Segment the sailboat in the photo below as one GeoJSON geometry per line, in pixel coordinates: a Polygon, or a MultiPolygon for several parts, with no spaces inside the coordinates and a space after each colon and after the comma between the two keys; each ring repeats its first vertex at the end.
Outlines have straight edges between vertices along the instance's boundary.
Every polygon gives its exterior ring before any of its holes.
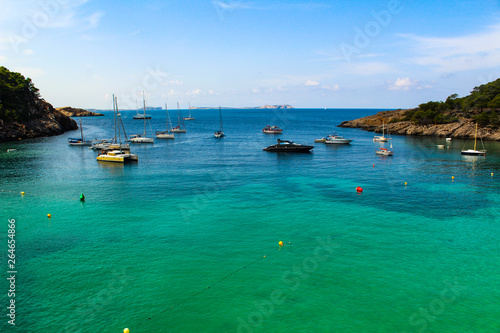
{"type": "Polygon", "coordinates": [[[184,123],[179,107],[179,103],[177,101],[178,117],[178,124],[177,126],[172,128],[170,131],[174,133],[186,133],[186,129],[184,123]]]}
{"type": "Polygon", "coordinates": [[[174,139],[175,137],[175,135],[174,134],[170,132],[169,128],[171,127],[171,123],[170,118],[168,112],[167,104],[165,104],[166,108],[166,120],[167,130],[165,131],[157,131],[156,134],[156,138],[159,139],[174,139]]]}
{"type": "Polygon", "coordinates": [[[382,136],[374,136],[373,141],[376,142],[387,142],[391,139],[387,137],[385,137],[385,124],[383,121],[383,127],[382,136]]]}
{"type": "Polygon", "coordinates": [[[133,119],[151,119],[151,116],[149,115],[144,114],[146,113],[139,113],[139,108],[137,106],[137,101],[136,99],[136,104],[137,112],[133,117],[133,119]]]}
{"type": "MultiPolygon", "coordinates": [[[[116,97],[113,94],[113,108],[115,123],[115,145],[111,145],[106,147],[102,149],[99,155],[96,159],[100,162],[107,162],[124,163],[127,161],[138,161],[138,155],[130,153],[130,148],[122,148],[120,126],[119,128],[119,123],[123,124],[121,120],[120,114],[118,110],[117,101],[116,97]],[[116,133],[118,129],[118,145],[116,145],[117,138],[116,133]]],[[[126,146],[128,147],[128,143],[126,146]]]]}
{"type": "Polygon", "coordinates": [[[154,143],[154,138],[150,138],[146,137],[146,116],[145,112],[146,108],[144,94],[143,92],[143,112],[144,118],[143,116],[144,122],[144,133],[131,136],[130,138],[130,142],[135,143],[154,143]]]}
{"type": "Polygon", "coordinates": [[[190,102],[189,104],[189,113],[188,117],[184,117],[183,120],[196,120],[194,119],[196,118],[192,117],[191,112],[190,102]]]}
{"type": "Polygon", "coordinates": [[[219,105],[220,122],[220,130],[216,132],[214,133],[216,134],[214,134],[216,138],[220,138],[225,136],[223,130],[222,119],[221,112],[221,108],[219,105]]]}
{"type": "Polygon", "coordinates": [[[85,141],[83,135],[83,129],[82,125],[81,118],[79,120],[80,124],[81,134],[81,139],[79,138],[68,138],[68,141],[69,145],[76,146],[90,146],[92,145],[92,141],[85,141]]]}
{"type": "Polygon", "coordinates": [[[484,150],[484,144],[482,150],[476,150],[477,146],[477,128],[478,126],[476,122],[475,134],[474,149],[463,150],[461,151],[461,155],[466,155],[481,156],[485,156],[486,152],[485,148],[484,150]]]}

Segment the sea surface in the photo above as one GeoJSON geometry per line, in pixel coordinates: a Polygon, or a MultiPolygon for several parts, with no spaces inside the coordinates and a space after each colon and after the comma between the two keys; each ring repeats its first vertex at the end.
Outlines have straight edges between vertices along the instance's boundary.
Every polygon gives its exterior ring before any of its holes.
{"type": "MultiPolygon", "coordinates": [[[[471,148],[474,142],[433,137],[392,136],[393,157],[376,156],[374,151],[391,143],[373,143],[373,132],[335,127],[342,121],[375,114],[379,109],[222,110],[225,137],[217,140],[212,134],[219,129],[219,110],[192,110],[194,121],[186,121],[187,132],[171,140],[158,140],[153,144],[134,144],[131,150],[139,156],[139,162],[122,165],[96,162],[97,153],[85,147],[68,146],[66,138],[80,136],[79,129],[60,136],[0,144],[0,197],[2,222],[0,228],[0,332],[122,332],[127,327],[131,333],[152,332],[350,332],[385,333],[436,332],[443,333],[500,332],[500,143],[486,142],[487,157],[460,156],[461,148],[471,148]],[[310,154],[278,154],[261,150],[279,138],[316,146],[310,154]],[[9,297],[8,248],[9,222],[15,219],[15,297],[9,297]],[[350,145],[324,145],[313,140],[334,132],[354,140],[350,145]],[[261,130],[267,124],[284,128],[282,135],[266,135],[261,130]],[[15,326],[8,323],[7,306],[15,299],[15,326]],[[78,200],[83,192],[86,201],[78,200]]],[[[81,118],[86,139],[114,137],[112,112],[105,112],[105,117],[81,118]]],[[[135,111],[121,112],[127,135],[144,132],[144,121],[131,119],[135,111]]],[[[166,111],[149,111],[148,132],[166,129],[166,111]]],[[[173,122],[177,122],[177,110],[169,111],[173,122]]]]}

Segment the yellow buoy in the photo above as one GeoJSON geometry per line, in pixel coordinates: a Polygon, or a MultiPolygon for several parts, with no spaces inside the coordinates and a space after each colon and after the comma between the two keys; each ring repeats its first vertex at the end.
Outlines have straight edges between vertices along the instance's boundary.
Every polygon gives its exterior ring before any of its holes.
{"type": "Polygon", "coordinates": [[[405,182],[404,184],[406,187],[407,183],[407,182],[405,182]]]}
{"type": "Polygon", "coordinates": [[[25,192],[21,192],[21,195],[25,195],[25,192]]]}
{"type": "Polygon", "coordinates": [[[51,214],[47,214],[47,217],[50,218],[51,218],[51,214]]]}
{"type": "Polygon", "coordinates": [[[124,331],[124,333],[128,333],[131,331],[127,328],[125,328],[124,331]]]}
{"type": "Polygon", "coordinates": [[[284,246],[283,242],[281,241],[279,241],[279,246],[284,246]]]}
{"type": "Polygon", "coordinates": [[[455,177],[453,176],[451,178],[453,181],[455,177]]]}
{"type": "Polygon", "coordinates": [[[494,173],[491,173],[491,176],[494,176],[494,173]]]}

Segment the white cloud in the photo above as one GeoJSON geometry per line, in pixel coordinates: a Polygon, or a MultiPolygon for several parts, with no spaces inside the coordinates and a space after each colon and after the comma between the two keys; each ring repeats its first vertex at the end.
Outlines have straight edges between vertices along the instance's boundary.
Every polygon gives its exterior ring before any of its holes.
{"type": "Polygon", "coordinates": [[[104,15],[104,13],[102,12],[97,12],[85,18],[84,20],[88,22],[89,26],[89,28],[94,28],[98,26],[100,20],[104,15]]]}
{"type": "Polygon", "coordinates": [[[411,89],[420,89],[424,88],[420,85],[418,80],[413,80],[407,77],[408,78],[399,78],[394,82],[389,81],[388,84],[388,89],[391,90],[399,90],[408,91],[411,89]]]}
{"type": "Polygon", "coordinates": [[[500,66],[500,24],[491,26],[485,31],[478,33],[449,38],[431,37],[421,37],[413,35],[401,35],[404,37],[415,42],[415,51],[418,55],[412,60],[419,65],[433,67],[439,72],[453,73],[453,72],[477,69],[494,68],[500,66]]]}
{"type": "Polygon", "coordinates": [[[35,52],[31,49],[25,49],[24,51],[23,49],[23,54],[26,55],[30,55],[34,53],[35,52]]]}
{"type": "Polygon", "coordinates": [[[308,80],[303,84],[306,86],[317,86],[321,84],[317,81],[312,80],[308,80]]]}
{"type": "Polygon", "coordinates": [[[330,86],[325,85],[321,86],[322,89],[332,91],[336,91],[340,90],[340,86],[338,84],[334,84],[336,85],[330,86]]]}

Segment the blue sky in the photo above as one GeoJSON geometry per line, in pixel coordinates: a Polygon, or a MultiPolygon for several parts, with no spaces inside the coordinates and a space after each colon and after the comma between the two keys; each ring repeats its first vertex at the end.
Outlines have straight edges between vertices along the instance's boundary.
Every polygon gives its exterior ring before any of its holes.
{"type": "Polygon", "coordinates": [[[289,1],[273,0],[259,1],[229,0],[161,1],[33,0],[15,1],[1,0],[0,27],[0,65],[32,78],[44,98],[55,106],[69,106],[85,108],[112,108],[111,94],[116,94],[121,109],[136,108],[136,98],[141,103],[144,90],[148,105],[159,106],[180,102],[181,106],[216,106],[239,107],[269,104],[290,104],[296,107],[362,108],[408,108],[432,100],[443,100],[453,93],[466,96],[473,87],[500,78],[500,4],[498,0],[468,1],[362,1],[289,1]]]}

